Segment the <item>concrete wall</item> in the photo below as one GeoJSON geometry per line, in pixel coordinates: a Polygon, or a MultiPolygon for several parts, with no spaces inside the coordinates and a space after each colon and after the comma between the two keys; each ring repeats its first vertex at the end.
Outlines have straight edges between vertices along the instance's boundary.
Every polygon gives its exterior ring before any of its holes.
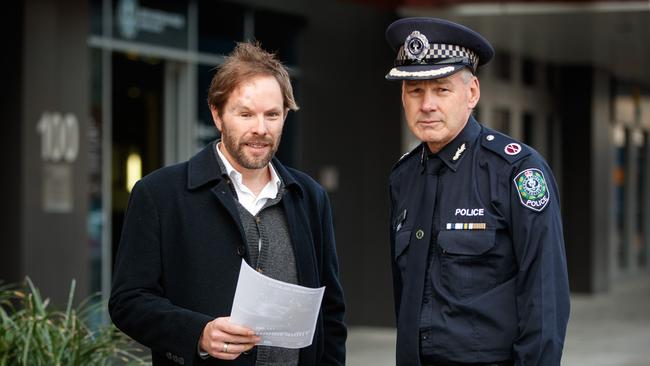
{"type": "Polygon", "coordinates": [[[298,167],[320,181],[326,168],[338,174],[338,187],[330,191],[342,277],[348,308],[348,320],[349,324],[382,325],[393,325],[392,282],[390,272],[388,229],[388,200],[387,179],[393,164],[400,158],[400,84],[386,81],[384,77],[392,64],[394,56],[384,37],[384,31],[393,19],[393,12],[364,5],[329,0],[308,2],[296,1],[276,1],[271,5],[263,1],[246,1],[249,5],[273,8],[302,16],[306,21],[298,42],[300,76],[300,120],[299,137],[302,154],[298,167]]]}
{"type": "MultiPolygon", "coordinates": [[[[21,224],[20,245],[22,256],[20,260],[20,276],[29,275],[45,296],[51,297],[54,302],[60,304],[66,301],[70,282],[74,277],[77,281],[77,295],[79,299],[88,293],[89,261],[87,238],[87,209],[86,128],[88,116],[89,73],[87,40],[88,28],[87,1],[79,0],[74,1],[60,0],[56,1],[32,0],[24,3],[24,36],[22,65],[23,73],[21,100],[22,128],[21,142],[22,174],[16,177],[23,188],[20,205],[22,209],[20,217],[21,224]],[[60,118],[58,123],[52,120],[59,117],[77,121],[79,149],[76,158],[61,159],[60,151],[49,157],[42,156],[44,129],[38,125],[47,114],[51,126],[64,124],[60,118]]],[[[74,135],[69,134],[64,146],[72,147],[74,135]]],[[[54,132],[55,140],[61,136],[54,132]]]]}
{"type": "Polygon", "coordinates": [[[348,319],[351,324],[388,325],[393,323],[392,288],[390,270],[388,230],[388,198],[387,179],[392,166],[400,156],[400,108],[399,83],[385,81],[384,76],[392,64],[393,54],[385,40],[383,32],[391,20],[388,16],[366,8],[341,5],[335,8],[312,12],[313,19],[304,35],[303,61],[304,79],[304,168],[319,179],[323,166],[334,166],[338,168],[339,188],[331,193],[343,282],[349,309],[348,319]],[[327,51],[323,56],[323,45],[327,51]]]}

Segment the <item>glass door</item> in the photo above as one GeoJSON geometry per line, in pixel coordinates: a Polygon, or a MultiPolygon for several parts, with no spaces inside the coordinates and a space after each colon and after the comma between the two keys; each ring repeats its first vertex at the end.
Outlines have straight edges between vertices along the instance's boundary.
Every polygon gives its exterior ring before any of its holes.
{"type": "Polygon", "coordinates": [[[112,119],[111,184],[112,258],[115,258],[122,228],[122,224],[131,188],[141,177],[161,167],[164,161],[163,153],[164,149],[163,139],[165,134],[164,127],[165,63],[162,59],[121,53],[112,53],[112,119]]]}

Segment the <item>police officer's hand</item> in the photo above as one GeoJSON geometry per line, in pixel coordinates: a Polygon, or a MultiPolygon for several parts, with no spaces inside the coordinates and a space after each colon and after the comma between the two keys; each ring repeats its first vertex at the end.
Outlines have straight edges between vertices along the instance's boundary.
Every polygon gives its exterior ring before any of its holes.
{"type": "Polygon", "coordinates": [[[215,358],[226,360],[234,360],[242,353],[252,349],[261,338],[256,335],[252,329],[231,323],[229,317],[220,317],[208,323],[203,330],[200,342],[200,349],[215,358]]]}

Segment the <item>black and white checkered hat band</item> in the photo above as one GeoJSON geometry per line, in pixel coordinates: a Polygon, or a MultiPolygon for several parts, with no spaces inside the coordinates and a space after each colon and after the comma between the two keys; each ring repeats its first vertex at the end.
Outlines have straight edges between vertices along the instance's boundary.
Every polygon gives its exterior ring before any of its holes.
{"type": "MultiPolygon", "coordinates": [[[[475,71],[478,65],[478,56],[470,50],[464,47],[456,45],[446,44],[431,43],[427,51],[427,54],[420,60],[409,58],[402,45],[400,48],[395,62],[395,66],[415,65],[438,64],[444,63],[443,61],[450,59],[464,59],[468,64],[475,71]]],[[[462,62],[453,62],[457,64],[462,62]]]]}

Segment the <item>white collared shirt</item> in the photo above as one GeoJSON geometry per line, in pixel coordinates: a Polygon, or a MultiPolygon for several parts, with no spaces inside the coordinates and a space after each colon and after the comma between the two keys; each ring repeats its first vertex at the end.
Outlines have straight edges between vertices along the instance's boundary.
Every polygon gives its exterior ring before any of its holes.
{"type": "Polygon", "coordinates": [[[234,168],[220,150],[221,141],[216,146],[216,150],[226,169],[226,172],[231,179],[234,187],[237,194],[238,200],[242,206],[254,216],[259,212],[269,199],[273,199],[276,198],[281,184],[280,178],[271,163],[268,164],[271,174],[271,179],[264,187],[257,196],[247,187],[243,183],[243,175],[234,168]]]}
{"type": "MultiPolygon", "coordinates": [[[[271,174],[271,179],[260,192],[257,196],[247,187],[243,183],[243,178],[241,173],[236,170],[222,153],[219,148],[221,141],[215,147],[218,154],[226,169],[226,172],[230,178],[237,194],[238,200],[242,206],[254,216],[259,212],[269,199],[272,199],[277,197],[281,183],[280,179],[272,164],[268,164],[271,174]]],[[[205,360],[211,356],[200,349],[200,339],[197,347],[198,355],[205,360]]],[[[258,250],[261,250],[261,236],[258,242],[258,250]]]]}

